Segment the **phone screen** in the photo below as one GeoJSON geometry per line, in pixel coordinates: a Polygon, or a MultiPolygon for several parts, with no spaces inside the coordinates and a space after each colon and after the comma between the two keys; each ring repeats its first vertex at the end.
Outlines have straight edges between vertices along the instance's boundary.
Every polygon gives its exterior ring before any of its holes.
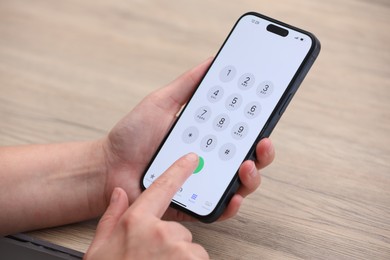
{"type": "Polygon", "coordinates": [[[231,183],[241,164],[246,158],[249,152],[290,83],[312,47],[314,41],[309,35],[278,24],[278,27],[288,31],[288,35],[280,35],[267,30],[267,26],[274,23],[261,17],[249,14],[242,17],[236,24],[208,71],[167,137],[144,175],[142,183],[146,188],[180,157],[190,152],[195,152],[199,157],[199,164],[196,170],[176,194],[172,202],[199,216],[206,216],[212,212],[231,183]]]}

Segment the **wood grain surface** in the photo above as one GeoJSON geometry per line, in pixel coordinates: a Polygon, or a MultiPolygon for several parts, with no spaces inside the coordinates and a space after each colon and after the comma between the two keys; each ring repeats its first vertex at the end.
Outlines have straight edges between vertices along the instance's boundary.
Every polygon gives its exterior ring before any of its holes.
{"type": "MultiPolygon", "coordinates": [[[[171,81],[183,72],[216,53],[234,23],[241,14],[248,11],[256,11],[315,33],[321,41],[323,51],[272,135],[277,154],[274,163],[262,171],[263,181],[260,189],[246,199],[238,215],[230,220],[209,225],[198,223],[184,224],[194,233],[194,240],[206,248],[213,259],[390,259],[390,2],[386,0],[322,0],[197,1],[77,0],[59,1],[0,0],[0,145],[11,145],[95,139],[102,136],[147,94],[171,81]]],[[[85,252],[94,234],[95,220],[67,226],[33,232],[29,235],[85,252]]]]}

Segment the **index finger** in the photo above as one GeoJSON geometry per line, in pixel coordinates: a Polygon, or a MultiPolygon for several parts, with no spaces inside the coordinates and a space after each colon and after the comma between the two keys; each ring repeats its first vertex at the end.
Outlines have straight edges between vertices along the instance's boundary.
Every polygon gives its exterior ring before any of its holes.
{"type": "Polygon", "coordinates": [[[189,153],[179,159],[158,178],[153,183],[149,188],[144,191],[132,205],[131,208],[155,215],[156,217],[161,218],[167,209],[173,197],[186,180],[194,171],[198,164],[198,156],[194,153],[189,153]]]}

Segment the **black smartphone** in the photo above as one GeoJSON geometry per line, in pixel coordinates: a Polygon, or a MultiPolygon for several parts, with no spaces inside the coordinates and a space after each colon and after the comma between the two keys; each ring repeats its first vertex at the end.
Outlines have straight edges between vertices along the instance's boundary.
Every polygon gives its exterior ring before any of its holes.
{"type": "Polygon", "coordinates": [[[245,14],[237,21],[196,90],[188,102],[154,156],[141,181],[141,185],[145,190],[178,158],[190,152],[195,152],[199,157],[198,167],[173,198],[171,205],[191,215],[204,222],[213,222],[220,216],[239,186],[238,170],[243,160],[254,159],[255,146],[263,137],[268,137],[320,52],[320,43],[313,34],[254,12],[245,14]]]}

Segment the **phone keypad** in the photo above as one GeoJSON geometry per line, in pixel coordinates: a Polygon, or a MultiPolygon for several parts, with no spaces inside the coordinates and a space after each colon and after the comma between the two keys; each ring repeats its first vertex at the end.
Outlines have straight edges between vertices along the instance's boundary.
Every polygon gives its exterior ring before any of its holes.
{"type": "Polygon", "coordinates": [[[228,65],[221,69],[219,73],[219,78],[220,82],[216,82],[207,92],[205,99],[205,104],[197,109],[194,116],[195,121],[200,124],[197,126],[191,126],[184,130],[182,134],[182,139],[185,143],[190,144],[198,141],[201,150],[206,153],[211,152],[218,147],[217,151],[219,159],[223,161],[228,161],[234,157],[241,140],[247,137],[250,132],[250,124],[260,116],[262,112],[262,100],[273,94],[274,86],[271,81],[264,81],[260,83],[256,83],[255,75],[249,72],[242,73],[241,76],[237,77],[237,70],[233,65],[228,65]],[[203,128],[211,123],[211,128],[205,133],[201,134],[203,128]],[[225,110],[218,114],[215,113],[221,111],[221,107],[225,110]],[[252,90],[252,86],[258,86],[252,90]],[[227,134],[222,134],[227,130],[227,134]],[[219,101],[223,101],[220,105],[219,101]],[[213,119],[208,122],[211,117],[213,119]],[[228,94],[225,98],[226,92],[228,94]]]}

